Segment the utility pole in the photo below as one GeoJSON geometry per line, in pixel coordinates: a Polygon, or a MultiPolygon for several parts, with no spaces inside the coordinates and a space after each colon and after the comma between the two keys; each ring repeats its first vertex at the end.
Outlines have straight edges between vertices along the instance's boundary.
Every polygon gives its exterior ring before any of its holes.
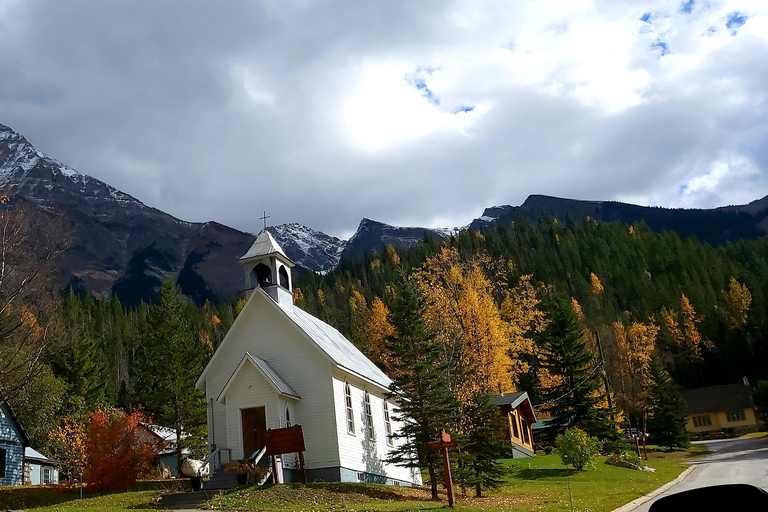
{"type": "Polygon", "coordinates": [[[602,374],[607,398],[608,406],[611,412],[611,420],[615,422],[614,412],[613,407],[611,394],[610,385],[606,368],[604,354],[602,346],[600,339],[599,332],[595,330],[595,334],[599,353],[601,369],[602,374]]]}

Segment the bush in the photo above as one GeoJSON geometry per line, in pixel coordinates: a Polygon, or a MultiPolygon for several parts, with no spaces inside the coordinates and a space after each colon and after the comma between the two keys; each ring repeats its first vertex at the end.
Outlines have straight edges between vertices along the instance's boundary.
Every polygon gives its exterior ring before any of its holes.
{"type": "Polygon", "coordinates": [[[578,471],[583,470],[585,466],[590,465],[593,458],[598,455],[601,449],[601,443],[596,437],[591,437],[584,431],[577,428],[568,429],[562,434],[558,435],[555,442],[562,464],[566,466],[570,465],[578,471]]]}
{"type": "Polygon", "coordinates": [[[637,470],[641,470],[640,463],[641,461],[639,457],[634,451],[628,450],[624,450],[622,451],[611,455],[606,459],[606,464],[637,470]]]}
{"type": "Polygon", "coordinates": [[[247,482],[250,484],[256,484],[265,476],[268,471],[251,464],[246,460],[241,460],[239,461],[232,461],[224,467],[224,472],[231,472],[243,474],[247,474],[248,476],[247,482]]]}

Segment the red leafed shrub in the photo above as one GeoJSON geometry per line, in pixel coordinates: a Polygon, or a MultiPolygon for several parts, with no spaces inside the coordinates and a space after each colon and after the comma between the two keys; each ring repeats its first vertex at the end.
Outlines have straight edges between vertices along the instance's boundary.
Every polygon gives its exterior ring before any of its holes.
{"type": "Polygon", "coordinates": [[[84,480],[94,491],[116,491],[125,490],[135,484],[139,475],[149,472],[153,461],[157,455],[159,446],[141,441],[139,434],[139,424],[150,419],[138,408],[129,414],[120,409],[108,408],[99,408],[90,413],[86,422],[86,456],[88,463],[84,469],[84,480]]]}

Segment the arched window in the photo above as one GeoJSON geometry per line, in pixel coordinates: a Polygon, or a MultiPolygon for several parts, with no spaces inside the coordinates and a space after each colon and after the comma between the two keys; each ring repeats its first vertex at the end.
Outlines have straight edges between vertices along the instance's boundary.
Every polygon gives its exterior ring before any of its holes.
{"type": "Polygon", "coordinates": [[[271,285],[272,283],[271,268],[267,265],[262,263],[258,263],[255,267],[253,271],[257,279],[258,284],[263,287],[271,285]]]}
{"type": "Polygon", "coordinates": [[[288,274],[284,266],[280,266],[278,273],[279,275],[279,285],[287,289],[289,288],[289,281],[288,274]]]}
{"type": "Polygon", "coordinates": [[[388,402],[384,399],[383,404],[386,433],[386,441],[388,446],[393,446],[392,432],[392,428],[389,409],[388,402]]]}
{"type": "Polygon", "coordinates": [[[370,396],[367,389],[364,394],[364,400],[366,423],[366,434],[369,439],[374,439],[374,434],[375,436],[371,407],[370,396]]]}
{"type": "Polygon", "coordinates": [[[355,434],[355,430],[354,415],[352,404],[351,389],[348,383],[345,383],[345,397],[346,411],[348,431],[349,434],[355,434]]]}
{"type": "Polygon", "coordinates": [[[286,404],[285,407],[285,419],[286,427],[291,427],[292,425],[290,414],[290,410],[288,404],[286,404]]]}

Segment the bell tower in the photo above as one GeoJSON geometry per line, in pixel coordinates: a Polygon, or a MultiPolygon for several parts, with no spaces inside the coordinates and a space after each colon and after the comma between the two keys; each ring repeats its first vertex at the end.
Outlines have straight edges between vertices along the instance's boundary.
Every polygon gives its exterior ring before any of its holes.
{"type": "Polygon", "coordinates": [[[246,296],[249,297],[253,290],[260,286],[279,304],[285,306],[293,306],[291,267],[296,266],[287,256],[279,245],[268,231],[264,229],[258,235],[248,252],[238,260],[244,267],[246,296]]]}

